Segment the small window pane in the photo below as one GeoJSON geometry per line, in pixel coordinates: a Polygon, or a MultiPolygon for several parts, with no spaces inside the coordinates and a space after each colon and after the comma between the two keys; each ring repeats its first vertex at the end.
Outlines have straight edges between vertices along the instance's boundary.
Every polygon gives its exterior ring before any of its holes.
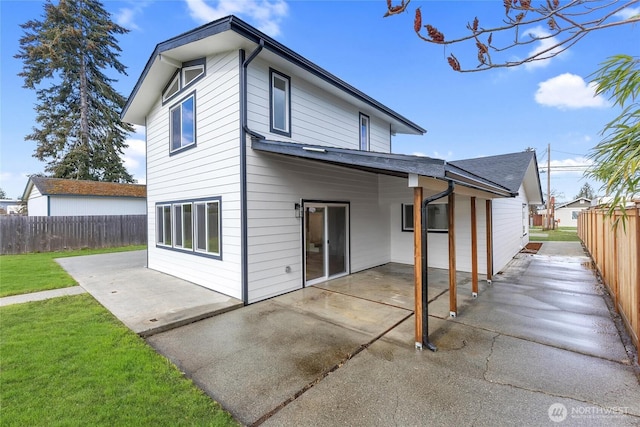
{"type": "Polygon", "coordinates": [[[207,203],[207,227],[208,231],[207,235],[208,241],[208,247],[207,252],[214,253],[219,253],[219,204],[216,202],[207,203]]]}
{"type": "Polygon", "coordinates": [[[206,251],[207,246],[206,237],[207,236],[206,229],[206,225],[205,204],[201,203],[196,205],[196,224],[197,236],[196,249],[199,250],[206,251]]]}
{"type": "Polygon", "coordinates": [[[175,237],[175,246],[182,247],[182,205],[175,205],[174,208],[175,237]]]}
{"type": "Polygon", "coordinates": [[[184,248],[193,249],[192,240],[192,204],[184,204],[183,207],[183,234],[184,238],[183,245],[184,248]]]}
{"type": "Polygon", "coordinates": [[[414,219],[413,204],[402,204],[402,231],[413,231],[414,227],[414,219]]]}
{"type": "Polygon", "coordinates": [[[272,72],[271,79],[271,122],[272,130],[282,131],[288,133],[290,130],[289,119],[290,103],[290,93],[289,80],[272,72]]]}
{"type": "Polygon", "coordinates": [[[173,151],[181,147],[181,108],[178,106],[172,110],[171,115],[171,147],[173,151]]]}
{"type": "Polygon", "coordinates": [[[194,100],[192,96],[182,103],[182,137],[181,146],[183,147],[192,144],[194,141],[194,100]]]}
{"type": "Polygon", "coordinates": [[[369,118],[361,114],[360,119],[360,149],[367,151],[369,150],[369,118]]]}
{"type": "Polygon", "coordinates": [[[164,242],[167,246],[172,244],[171,233],[171,206],[163,206],[163,220],[164,228],[163,232],[165,237],[164,242]]]}
{"type": "Polygon", "coordinates": [[[163,100],[165,100],[169,98],[178,92],[179,88],[179,75],[176,75],[170,84],[165,91],[163,95],[163,100]]]}
{"type": "Polygon", "coordinates": [[[448,230],[448,205],[444,204],[438,204],[434,205],[428,205],[428,230],[448,230]]]}
{"type": "Polygon", "coordinates": [[[195,66],[183,69],[183,85],[186,86],[188,85],[201,75],[204,74],[204,65],[195,66]]]}
{"type": "Polygon", "coordinates": [[[163,210],[162,206],[158,206],[156,209],[156,221],[157,239],[157,243],[164,243],[163,222],[163,210]]]}

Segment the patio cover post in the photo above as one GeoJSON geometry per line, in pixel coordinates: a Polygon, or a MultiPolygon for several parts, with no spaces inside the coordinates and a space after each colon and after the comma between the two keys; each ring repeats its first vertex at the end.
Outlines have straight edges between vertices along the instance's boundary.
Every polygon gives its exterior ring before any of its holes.
{"type": "Polygon", "coordinates": [[[456,278],[456,259],[455,236],[455,193],[451,192],[448,196],[448,226],[449,260],[449,288],[450,310],[450,317],[456,317],[457,313],[457,301],[456,278]]]}
{"type": "Polygon", "coordinates": [[[493,271],[492,249],[492,202],[490,199],[486,201],[486,248],[487,270],[487,281],[489,284],[491,283],[493,271]]]}
{"type": "Polygon", "coordinates": [[[478,262],[477,239],[476,207],[476,197],[471,197],[471,254],[472,260],[471,258],[472,266],[471,264],[472,276],[472,297],[476,298],[478,294],[478,262]]]}
{"type": "Polygon", "coordinates": [[[414,297],[415,337],[415,343],[417,348],[422,348],[423,329],[425,326],[422,322],[422,235],[421,231],[422,227],[421,209],[423,197],[423,187],[414,187],[414,209],[413,213],[414,221],[414,289],[414,297]]]}

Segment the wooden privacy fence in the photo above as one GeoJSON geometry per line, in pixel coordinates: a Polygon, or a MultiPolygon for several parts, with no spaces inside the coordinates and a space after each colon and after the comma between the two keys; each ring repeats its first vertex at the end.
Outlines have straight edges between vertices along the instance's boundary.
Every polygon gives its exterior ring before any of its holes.
{"type": "Polygon", "coordinates": [[[121,246],[147,244],[147,226],[146,215],[123,215],[121,216],[65,216],[53,217],[31,216],[0,216],[0,254],[17,254],[35,252],[47,252],[71,249],[116,247],[121,246]]]}
{"type": "Polygon", "coordinates": [[[640,203],[636,203],[635,207],[626,209],[627,220],[625,228],[621,222],[615,229],[612,225],[615,220],[623,215],[623,211],[616,211],[615,218],[606,216],[606,210],[600,209],[583,210],[580,214],[578,220],[578,232],[579,236],[589,252],[614,302],[616,309],[623,319],[637,349],[640,351],[640,203]]]}

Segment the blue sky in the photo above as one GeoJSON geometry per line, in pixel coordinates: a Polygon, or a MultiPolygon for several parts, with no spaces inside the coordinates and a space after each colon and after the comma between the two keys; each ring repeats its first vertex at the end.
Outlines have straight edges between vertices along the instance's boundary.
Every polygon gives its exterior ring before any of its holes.
{"type": "MultiPolygon", "coordinates": [[[[589,164],[585,156],[599,140],[601,127],[620,112],[605,99],[594,98],[589,76],[607,56],[623,53],[640,56],[640,28],[636,25],[626,25],[592,33],[558,57],[532,66],[462,74],[451,71],[445,59],[451,51],[464,64],[475,65],[475,49],[429,45],[417,38],[413,30],[413,10],[420,5],[424,24],[430,23],[438,27],[448,38],[466,34],[465,25],[478,15],[482,25],[500,24],[504,11],[501,1],[411,1],[411,13],[385,18],[386,1],[197,0],[149,1],[104,1],[113,19],[132,31],[120,37],[121,60],[128,68],[128,77],[111,73],[119,81],[113,86],[124,95],[129,95],[156,44],[219,17],[234,14],[260,29],[290,48],[427,129],[425,136],[396,136],[393,141],[393,152],[424,155],[451,160],[521,151],[529,147],[535,148],[540,164],[547,166],[547,144],[551,144],[551,187],[564,195],[565,200],[573,199],[585,181],[581,171],[571,171],[571,167],[589,164]]],[[[34,125],[35,92],[22,88],[22,81],[17,75],[23,64],[14,57],[22,31],[18,24],[43,16],[43,1],[0,1],[0,187],[12,198],[22,196],[29,174],[43,172],[45,164],[32,157],[36,144],[24,139],[34,125]]],[[[145,182],[144,129],[130,137],[124,160],[127,168],[141,184],[145,182]]],[[[532,45],[509,53],[515,57],[522,56],[539,45],[532,45]]],[[[546,190],[547,174],[541,174],[542,186],[546,190]]],[[[600,183],[590,181],[596,190],[600,183]]]]}

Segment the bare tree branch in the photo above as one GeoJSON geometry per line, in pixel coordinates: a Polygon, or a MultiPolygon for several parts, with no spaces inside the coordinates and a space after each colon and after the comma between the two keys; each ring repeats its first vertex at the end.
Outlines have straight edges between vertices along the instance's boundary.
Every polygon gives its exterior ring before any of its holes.
{"type": "MultiPolygon", "coordinates": [[[[614,21],[618,14],[640,3],[640,0],[629,0],[625,2],[596,0],[573,0],[561,5],[559,0],[546,0],[534,8],[530,0],[503,0],[506,18],[503,25],[486,28],[481,26],[478,17],[465,25],[469,34],[449,39],[436,27],[430,24],[423,25],[421,7],[415,8],[414,31],[419,38],[425,42],[447,46],[474,42],[477,52],[477,68],[462,67],[458,59],[452,54],[447,58],[448,63],[457,72],[475,72],[495,68],[512,67],[536,61],[548,60],[567,50],[586,35],[594,31],[640,22],[640,15],[614,21]],[[531,51],[521,61],[494,57],[490,53],[499,54],[521,47],[537,43],[546,41],[544,49],[531,51]],[[493,39],[495,34],[507,34],[513,32],[513,41],[496,45],[493,39]],[[548,31],[532,31],[534,26],[542,25],[544,22],[548,31]]],[[[387,0],[387,11],[385,17],[406,12],[411,0],[404,0],[394,6],[392,0],[387,0]]]]}

